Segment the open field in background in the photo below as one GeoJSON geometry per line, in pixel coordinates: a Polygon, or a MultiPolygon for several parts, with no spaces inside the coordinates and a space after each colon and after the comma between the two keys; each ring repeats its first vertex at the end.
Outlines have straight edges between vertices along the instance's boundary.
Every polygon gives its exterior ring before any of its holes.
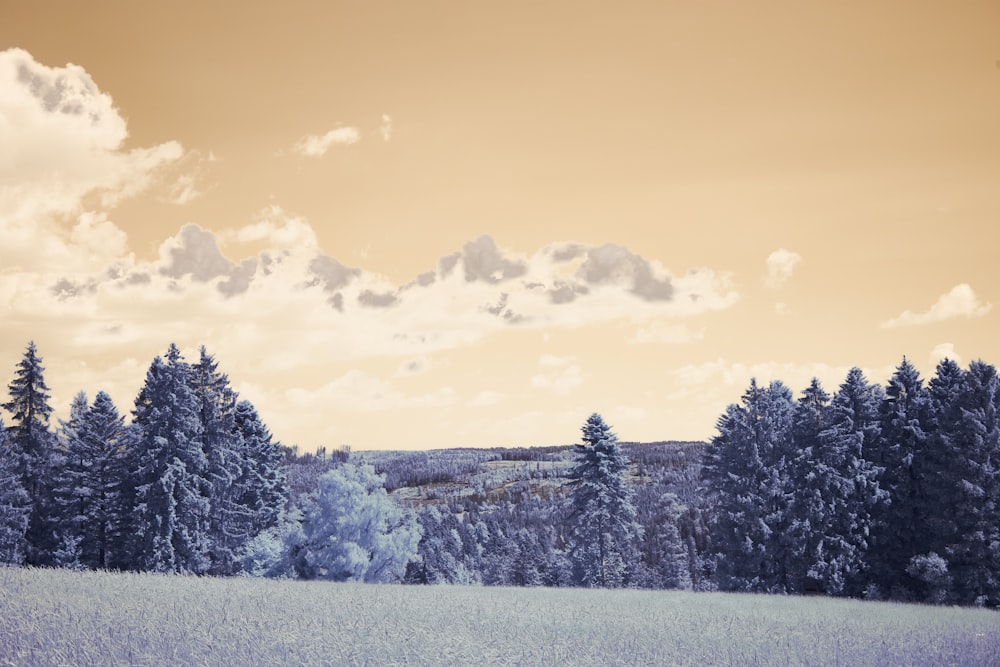
{"type": "Polygon", "coordinates": [[[829,599],[683,592],[528,589],[437,586],[427,587],[212,578],[0,568],[0,665],[264,665],[818,665],[1000,665],[1000,614],[987,610],[928,607],[829,599]]]}

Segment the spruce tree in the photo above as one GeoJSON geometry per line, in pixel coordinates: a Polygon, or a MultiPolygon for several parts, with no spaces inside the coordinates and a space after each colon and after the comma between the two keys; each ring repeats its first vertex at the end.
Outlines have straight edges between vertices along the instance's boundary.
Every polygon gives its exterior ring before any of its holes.
{"type": "Polygon", "coordinates": [[[289,496],[289,487],[280,443],[275,441],[250,401],[242,400],[236,404],[234,419],[235,436],[243,465],[240,476],[236,481],[236,502],[250,514],[249,531],[254,535],[277,525],[281,521],[289,496]]]}
{"type": "Polygon", "coordinates": [[[44,380],[44,368],[33,340],[16,368],[15,377],[9,385],[10,400],[2,406],[12,417],[12,425],[7,429],[10,446],[14,454],[17,474],[31,501],[31,507],[26,535],[26,563],[36,565],[45,565],[56,547],[50,480],[55,456],[55,438],[49,427],[51,412],[49,389],[44,380]]]}
{"type": "Polygon", "coordinates": [[[82,567],[80,545],[87,530],[91,491],[89,485],[91,458],[79,435],[89,407],[86,394],[82,390],[75,395],[71,404],[69,421],[61,421],[58,437],[59,445],[58,466],[52,469],[52,481],[53,523],[58,545],[52,565],[76,568],[82,567]]]}
{"type": "Polygon", "coordinates": [[[252,512],[239,503],[240,490],[236,485],[247,467],[237,440],[235,421],[236,392],[230,386],[228,376],[218,371],[218,364],[202,345],[199,361],[191,366],[190,385],[198,406],[199,442],[207,461],[202,492],[210,504],[208,535],[210,542],[211,574],[228,575],[234,572],[239,553],[253,536],[251,532],[252,512]]]}
{"type": "Polygon", "coordinates": [[[711,519],[717,583],[724,590],[767,592],[785,592],[789,587],[788,569],[791,556],[783,539],[790,519],[786,477],[789,464],[793,403],[790,391],[781,382],[772,382],[768,388],[760,388],[754,379],[742,398],[742,405],[731,404],[717,423],[718,435],[712,439],[706,451],[702,472],[705,488],[716,508],[711,519]]]}
{"type": "Polygon", "coordinates": [[[206,573],[210,567],[209,499],[206,495],[208,462],[202,450],[198,400],[191,389],[190,367],[183,359],[175,345],[171,344],[165,359],[156,356],[148,371],[145,384],[135,402],[134,423],[138,430],[135,455],[132,566],[138,569],[166,572],[206,573]]]}
{"type": "Polygon", "coordinates": [[[873,548],[868,558],[872,571],[872,578],[894,599],[908,599],[914,595],[914,580],[905,572],[913,557],[926,552],[927,532],[926,499],[929,491],[922,484],[921,467],[929,434],[930,398],[916,369],[905,357],[889,381],[880,408],[881,435],[880,456],[874,463],[883,469],[878,484],[888,493],[888,501],[877,511],[873,528],[873,548]]]}
{"type": "Polygon", "coordinates": [[[124,459],[126,442],[124,421],[107,392],[99,391],[91,407],[87,405],[85,396],[81,391],[72,404],[70,421],[63,423],[62,434],[65,462],[56,477],[54,497],[61,508],[61,534],[78,545],[77,563],[82,567],[106,569],[114,566],[125,556],[122,543],[126,516],[122,487],[126,473],[124,459]]]}
{"type": "Polygon", "coordinates": [[[637,560],[637,541],[642,537],[642,529],[638,522],[631,489],[627,483],[628,461],[618,442],[617,437],[599,414],[593,413],[582,427],[583,443],[574,446],[576,461],[568,474],[570,480],[570,543],[569,554],[573,569],[575,583],[587,587],[621,587],[629,584],[634,564],[637,560]]]}
{"type": "Polygon", "coordinates": [[[882,469],[864,455],[877,451],[880,433],[878,409],[882,396],[880,387],[868,383],[861,370],[855,367],[851,370],[831,401],[828,427],[821,432],[812,454],[814,473],[808,480],[808,487],[817,499],[819,511],[814,514],[821,522],[812,529],[821,536],[815,549],[806,556],[811,562],[807,575],[819,582],[827,593],[837,595],[860,595],[867,583],[867,553],[871,543],[871,528],[875,509],[887,500],[887,494],[879,488],[878,479],[882,469]]]}
{"type": "Polygon", "coordinates": [[[0,563],[22,564],[25,554],[25,538],[31,506],[30,498],[23,487],[21,477],[18,471],[19,458],[15,450],[10,445],[2,419],[0,419],[0,563]]]}
{"type": "Polygon", "coordinates": [[[952,486],[949,509],[957,531],[945,549],[949,572],[954,580],[956,597],[961,604],[1000,606],[1000,482],[1000,382],[995,367],[980,360],[971,363],[965,374],[959,401],[961,414],[948,440],[951,464],[946,471],[946,478],[952,486]]]}
{"type": "Polygon", "coordinates": [[[826,392],[817,378],[813,378],[795,405],[791,438],[795,454],[791,462],[788,476],[789,514],[788,529],[785,535],[786,549],[788,556],[788,593],[818,592],[821,583],[811,576],[810,571],[819,543],[823,536],[819,529],[826,521],[826,504],[817,484],[816,457],[819,451],[820,434],[826,429],[829,416],[830,395],[826,392]]]}

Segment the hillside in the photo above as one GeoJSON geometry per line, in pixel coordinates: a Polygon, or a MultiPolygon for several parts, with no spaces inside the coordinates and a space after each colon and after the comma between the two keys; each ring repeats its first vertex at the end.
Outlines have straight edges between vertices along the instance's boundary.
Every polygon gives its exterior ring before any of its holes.
{"type": "MultiPolygon", "coordinates": [[[[507,501],[515,502],[526,497],[547,498],[561,494],[568,479],[565,475],[573,463],[573,445],[551,447],[438,449],[418,452],[398,451],[376,451],[354,452],[350,456],[352,462],[372,464],[379,473],[386,475],[386,488],[406,506],[419,506],[434,504],[486,505],[507,501]]],[[[666,482],[669,491],[688,498],[693,494],[704,443],[688,441],[662,441],[649,443],[620,443],[630,460],[630,480],[637,489],[656,481],[666,482]]]]}

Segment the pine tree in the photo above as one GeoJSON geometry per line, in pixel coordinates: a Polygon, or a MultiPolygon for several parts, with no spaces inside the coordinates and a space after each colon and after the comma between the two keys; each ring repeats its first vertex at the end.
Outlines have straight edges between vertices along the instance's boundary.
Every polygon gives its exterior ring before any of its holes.
{"type": "Polygon", "coordinates": [[[793,405],[790,391],[781,382],[773,382],[764,390],[753,380],[742,398],[742,405],[731,404],[717,423],[718,435],[714,437],[706,451],[702,473],[706,490],[715,503],[715,513],[711,520],[717,582],[723,590],[769,592],[785,592],[789,587],[788,569],[790,557],[783,539],[790,521],[786,477],[789,464],[793,405]]]}
{"type": "Polygon", "coordinates": [[[175,345],[171,344],[165,360],[156,356],[148,371],[145,384],[136,400],[134,412],[134,423],[138,430],[135,457],[133,531],[134,536],[132,566],[138,569],[167,572],[206,573],[210,564],[209,499],[206,495],[208,462],[202,450],[197,398],[191,389],[190,366],[184,361],[175,345]]]}
{"type": "Polygon", "coordinates": [[[822,493],[816,487],[816,458],[820,444],[820,435],[828,426],[830,397],[817,378],[813,378],[809,386],[802,393],[795,406],[791,437],[795,454],[789,469],[787,488],[790,500],[788,530],[785,537],[789,559],[788,593],[818,592],[821,583],[815,580],[809,573],[816,551],[823,536],[819,529],[825,523],[827,510],[822,493]]]}
{"type": "Polygon", "coordinates": [[[955,536],[945,549],[948,568],[954,581],[956,594],[961,604],[1000,605],[1000,488],[1000,381],[994,366],[975,360],[965,373],[959,400],[960,414],[948,441],[951,465],[947,467],[946,478],[953,487],[948,508],[956,528],[955,536]]]}
{"type": "Polygon", "coordinates": [[[49,428],[51,412],[49,389],[44,380],[44,367],[32,340],[17,367],[15,378],[9,385],[10,400],[1,406],[12,415],[12,425],[7,429],[10,445],[15,455],[17,474],[31,501],[31,508],[26,536],[26,563],[36,565],[46,565],[48,556],[57,547],[54,536],[50,481],[55,451],[55,438],[49,428]]]}
{"type": "Polygon", "coordinates": [[[86,394],[80,390],[71,402],[69,422],[60,420],[59,439],[59,455],[52,458],[60,463],[52,471],[53,526],[57,537],[57,555],[52,560],[52,565],[75,568],[82,567],[80,545],[87,530],[91,491],[89,485],[91,460],[88,452],[78,436],[89,408],[86,394]]]}
{"type": "Polygon", "coordinates": [[[813,474],[808,477],[808,488],[817,500],[818,511],[813,514],[819,523],[812,526],[814,532],[822,536],[817,545],[806,557],[812,562],[806,575],[819,582],[828,595],[859,595],[866,586],[867,553],[870,546],[873,515],[879,504],[886,502],[887,494],[877,485],[881,469],[864,454],[877,451],[880,434],[878,408],[883,393],[879,387],[868,383],[861,370],[855,367],[851,369],[832,400],[829,410],[829,426],[819,434],[818,441],[812,452],[813,474]]]}
{"type": "Polygon", "coordinates": [[[638,557],[636,545],[642,534],[627,477],[628,461],[618,442],[617,437],[599,414],[593,413],[582,427],[583,443],[573,446],[577,461],[568,473],[571,488],[570,503],[570,558],[572,562],[575,583],[587,587],[621,587],[629,584],[634,564],[638,557]]]}
{"type": "Polygon", "coordinates": [[[19,462],[16,452],[10,445],[2,419],[0,419],[0,563],[22,564],[25,553],[25,538],[31,506],[30,498],[22,485],[21,477],[17,470],[19,462]]]}
{"type": "Polygon", "coordinates": [[[236,480],[237,493],[235,497],[240,506],[248,509],[251,517],[250,530],[254,535],[275,526],[281,521],[289,496],[289,487],[280,443],[272,439],[272,435],[260,418],[252,403],[243,399],[236,404],[234,422],[237,442],[244,464],[241,477],[236,480]]]}
{"type": "Polygon", "coordinates": [[[199,361],[190,367],[190,385],[198,406],[199,438],[201,448],[207,460],[202,493],[210,502],[208,536],[210,543],[210,574],[227,575],[234,573],[239,553],[254,535],[251,530],[253,519],[252,511],[241,505],[238,498],[242,490],[236,485],[248,466],[237,438],[235,419],[237,394],[230,386],[228,376],[218,371],[218,364],[202,345],[199,361]]]}
{"type": "Polygon", "coordinates": [[[880,456],[874,463],[883,469],[878,485],[888,493],[888,502],[882,505],[875,517],[873,549],[868,558],[872,571],[872,579],[887,591],[892,599],[908,599],[914,595],[915,583],[906,571],[913,557],[926,552],[928,539],[925,500],[928,494],[921,481],[921,466],[927,441],[930,415],[930,399],[917,370],[905,357],[889,381],[880,408],[881,433],[880,456]]]}
{"type": "Polygon", "coordinates": [[[126,514],[122,486],[126,471],[124,464],[124,449],[126,445],[124,420],[107,393],[100,391],[90,407],[82,391],[73,401],[69,421],[62,424],[62,442],[65,452],[63,466],[55,477],[54,497],[61,510],[60,532],[64,539],[76,543],[78,548],[76,561],[81,567],[106,569],[112,567],[125,556],[123,545],[126,514]]]}

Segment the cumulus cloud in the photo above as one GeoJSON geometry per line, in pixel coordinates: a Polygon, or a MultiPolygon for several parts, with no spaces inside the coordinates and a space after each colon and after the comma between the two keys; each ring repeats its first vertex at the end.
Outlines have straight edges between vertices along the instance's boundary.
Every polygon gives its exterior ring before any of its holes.
{"type": "Polygon", "coordinates": [[[943,360],[947,358],[961,364],[963,358],[956,352],[954,344],[950,343],[942,343],[935,346],[931,351],[929,355],[929,361],[935,366],[943,360]]]}
{"type": "Polygon", "coordinates": [[[671,345],[684,344],[704,339],[704,329],[693,330],[683,324],[671,323],[658,320],[640,328],[626,341],[635,344],[662,344],[671,345]]]}
{"type": "MultiPolygon", "coordinates": [[[[101,205],[110,207],[148,187],[161,168],[181,158],[185,152],[177,142],[123,150],[128,128],[109,95],[100,91],[87,72],[75,64],[53,68],[39,63],[26,51],[17,48],[0,51],[0,172],[0,231],[5,241],[0,247],[0,264],[7,270],[43,270],[56,267],[65,269],[85,258],[103,262],[108,252],[95,252],[92,244],[81,250],[60,218],[84,214],[82,203],[84,197],[96,192],[101,205]]],[[[110,223],[105,220],[97,226],[108,232],[110,223]]]]}
{"type": "Polygon", "coordinates": [[[770,254],[766,260],[766,275],[764,279],[765,285],[771,288],[778,288],[788,282],[792,275],[797,265],[801,262],[802,258],[798,253],[780,248],[770,254]]]}
{"type": "Polygon", "coordinates": [[[176,338],[195,342],[206,328],[233,339],[232,346],[248,345],[248,357],[260,345],[288,350],[261,362],[288,369],[313,354],[344,360],[390,355],[411,356],[468,345],[509,327],[572,328],[616,320],[632,321],[638,328],[633,342],[680,342],[700,337],[671,320],[730,307],[738,298],[726,277],[702,268],[674,277],[658,264],[617,246],[580,246],[570,254],[565,244],[545,247],[529,257],[502,250],[490,236],[478,237],[438,263],[438,268],[398,285],[378,274],[345,264],[317,248],[315,233],[308,222],[273,207],[265,210],[254,224],[218,235],[195,224],[187,225],[162,243],[156,261],[139,262],[124,253],[126,238],[103,217],[90,217],[79,222],[80,245],[113,247],[119,256],[99,270],[0,278],[0,297],[25,318],[75,309],[96,320],[123,324],[105,335],[90,329],[79,340],[112,340],[123,330],[161,339],[169,329],[183,333],[176,338]],[[242,243],[273,244],[255,255],[238,255],[242,243]],[[564,285],[573,285],[574,300],[563,302],[551,298],[564,285]]]}
{"type": "Polygon", "coordinates": [[[383,114],[381,118],[380,133],[384,142],[389,142],[392,136],[393,125],[391,116],[387,114],[383,114]]]}
{"type": "Polygon", "coordinates": [[[308,135],[303,137],[294,147],[295,152],[306,157],[323,157],[333,145],[350,145],[359,142],[361,138],[361,133],[356,127],[342,126],[331,130],[322,135],[308,135]]]}
{"type": "Polygon", "coordinates": [[[529,380],[532,387],[551,391],[557,394],[567,394],[583,383],[582,368],[577,364],[570,364],[557,371],[549,371],[536,374],[529,380]]]}
{"type": "Polygon", "coordinates": [[[993,304],[981,302],[968,284],[964,283],[956,286],[947,293],[943,295],[925,312],[917,313],[907,310],[898,316],[882,323],[880,328],[891,328],[903,326],[914,326],[932,323],[960,317],[971,318],[985,316],[991,309],[993,304]]]}

